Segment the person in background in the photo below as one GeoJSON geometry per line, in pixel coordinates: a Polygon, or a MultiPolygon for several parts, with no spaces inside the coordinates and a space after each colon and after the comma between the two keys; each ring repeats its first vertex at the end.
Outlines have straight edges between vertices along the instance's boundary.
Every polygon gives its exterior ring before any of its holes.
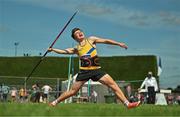
{"type": "Polygon", "coordinates": [[[28,91],[25,87],[24,92],[24,101],[27,102],[28,100],[28,94],[29,96],[28,91]]]}
{"type": "Polygon", "coordinates": [[[132,102],[136,102],[136,100],[134,92],[132,90],[131,84],[127,84],[129,85],[125,86],[125,94],[129,101],[132,102]]]}
{"type": "Polygon", "coordinates": [[[32,86],[34,97],[34,102],[38,102],[39,104],[40,100],[40,88],[38,83],[37,83],[32,86]]]}
{"type": "Polygon", "coordinates": [[[53,90],[52,89],[49,85],[45,85],[42,87],[43,93],[43,102],[45,103],[49,102],[49,92],[53,90]]]}
{"type": "Polygon", "coordinates": [[[98,94],[92,86],[91,91],[91,100],[93,103],[97,103],[98,94]]]}
{"type": "Polygon", "coordinates": [[[19,98],[21,103],[24,102],[25,98],[25,91],[23,87],[21,87],[21,89],[19,91],[19,98]]]}
{"type": "Polygon", "coordinates": [[[180,105],[180,94],[178,95],[177,95],[176,99],[178,104],[180,105]]]}
{"type": "Polygon", "coordinates": [[[1,88],[2,92],[3,102],[7,102],[7,99],[10,88],[7,86],[3,84],[2,85],[2,90],[1,88]]]}
{"type": "Polygon", "coordinates": [[[155,77],[153,77],[153,75],[151,71],[149,71],[147,76],[141,85],[139,89],[140,91],[145,85],[145,90],[147,93],[147,103],[150,104],[155,104],[155,100],[156,92],[158,92],[158,87],[157,82],[155,77]]]}
{"type": "Polygon", "coordinates": [[[11,96],[11,102],[15,102],[17,98],[17,90],[14,86],[10,92],[11,96]]]}
{"type": "Polygon", "coordinates": [[[2,94],[2,84],[0,84],[0,101],[1,103],[3,99],[2,94]]]}

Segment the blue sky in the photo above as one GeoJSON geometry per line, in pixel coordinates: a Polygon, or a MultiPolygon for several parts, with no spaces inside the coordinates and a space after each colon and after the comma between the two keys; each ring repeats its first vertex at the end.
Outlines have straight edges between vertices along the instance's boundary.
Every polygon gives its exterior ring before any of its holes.
{"type": "MultiPolygon", "coordinates": [[[[24,53],[28,53],[33,56],[46,51],[46,50],[75,11],[79,11],[78,13],[57,42],[54,47],[63,49],[71,46],[76,43],[70,38],[71,29],[75,27],[81,27],[87,36],[92,36],[90,35],[113,39],[117,41],[124,42],[130,47],[127,51],[118,47],[106,45],[99,45],[98,49],[100,56],[127,55],[153,55],[160,56],[162,60],[163,71],[160,78],[160,86],[164,88],[169,87],[176,87],[176,85],[180,85],[180,44],[180,0],[0,0],[0,56],[14,56],[15,50],[14,42],[19,42],[18,49],[18,56],[22,56],[24,53]]],[[[48,54],[50,56],[56,54],[48,54]]]]}

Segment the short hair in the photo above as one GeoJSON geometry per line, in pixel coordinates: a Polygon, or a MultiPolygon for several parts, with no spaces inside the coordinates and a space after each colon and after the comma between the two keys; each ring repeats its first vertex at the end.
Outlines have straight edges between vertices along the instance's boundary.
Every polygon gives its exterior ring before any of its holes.
{"type": "Polygon", "coordinates": [[[152,72],[150,71],[147,73],[150,75],[152,75],[152,72]]]}
{"type": "Polygon", "coordinates": [[[81,32],[81,29],[76,27],[77,28],[73,28],[71,32],[71,36],[74,40],[75,39],[74,34],[76,31],[80,30],[81,32]]]}

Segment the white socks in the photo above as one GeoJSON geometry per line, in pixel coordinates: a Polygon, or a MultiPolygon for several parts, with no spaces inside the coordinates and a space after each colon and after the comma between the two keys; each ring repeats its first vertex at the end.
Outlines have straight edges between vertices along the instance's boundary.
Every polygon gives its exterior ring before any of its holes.
{"type": "Polygon", "coordinates": [[[58,101],[56,100],[55,99],[52,103],[52,105],[54,105],[58,104],[58,101]]]}
{"type": "Polygon", "coordinates": [[[124,100],[124,103],[127,107],[129,103],[129,102],[127,99],[125,102],[124,100]]]}

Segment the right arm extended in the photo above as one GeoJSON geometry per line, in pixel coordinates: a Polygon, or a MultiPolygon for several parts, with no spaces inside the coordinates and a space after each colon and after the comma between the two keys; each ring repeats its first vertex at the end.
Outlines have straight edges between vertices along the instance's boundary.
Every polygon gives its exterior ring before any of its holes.
{"type": "Polygon", "coordinates": [[[48,52],[52,52],[52,51],[59,54],[76,54],[76,49],[74,48],[68,48],[64,50],[52,48],[48,48],[48,52]]]}

